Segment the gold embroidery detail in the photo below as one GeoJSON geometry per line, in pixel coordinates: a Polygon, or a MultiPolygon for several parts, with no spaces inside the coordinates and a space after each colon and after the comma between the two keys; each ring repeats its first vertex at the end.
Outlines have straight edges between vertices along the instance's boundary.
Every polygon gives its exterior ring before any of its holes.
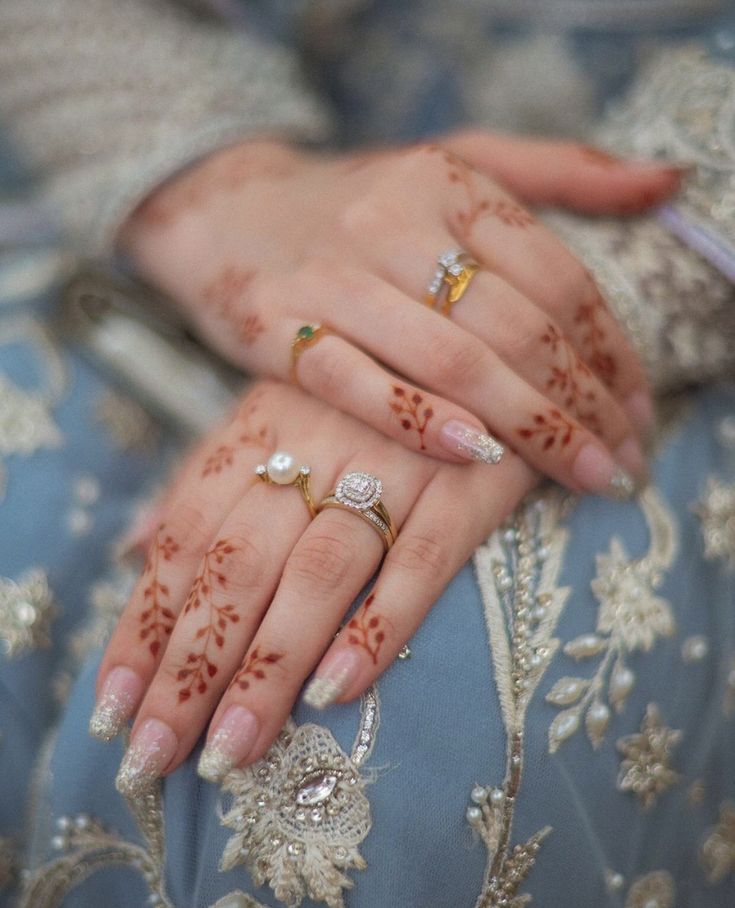
{"type": "Polygon", "coordinates": [[[523,844],[511,846],[512,829],[516,799],[522,782],[526,709],[560,643],[553,635],[571,589],[556,586],[569,533],[558,525],[568,499],[552,492],[522,506],[505,526],[493,534],[475,553],[474,560],[484,611],[506,738],[506,769],[504,781],[500,787],[476,786],[471,793],[472,804],[467,808],[467,820],[483,841],[488,852],[482,890],[476,902],[476,908],[519,907],[530,901],[530,896],[518,892],[532,870],[542,842],[552,829],[545,826],[523,844]]]}
{"type": "Polygon", "coordinates": [[[43,570],[37,568],[28,571],[16,581],[6,578],[0,578],[0,651],[10,658],[17,658],[36,648],[46,648],[50,646],[50,624],[59,612],[48,586],[47,577],[43,570]]]}
{"type": "Polygon", "coordinates": [[[578,661],[601,656],[597,670],[591,678],[565,677],[559,680],[546,695],[546,700],[554,705],[568,707],[557,715],[549,728],[549,752],[554,753],[562,742],[574,735],[581,726],[583,715],[586,733],[593,747],[600,747],[612,716],[608,703],[620,714],[635,683],[635,675],[626,663],[627,654],[635,650],[650,651],[658,637],[672,635],[675,627],[670,605],[666,600],[654,594],[674,560],[678,545],[675,520],[655,491],[649,487],[638,499],[647,522],[651,541],[648,554],[632,560],[619,537],[612,537],[609,554],[597,555],[597,575],[590,585],[600,604],[595,632],[583,634],[565,644],[564,653],[578,661]]]}
{"type": "Polygon", "coordinates": [[[633,791],[644,809],[648,809],[653,806],[660,795],[679,781],[679,776],[670,766],[672,751],[681,739],[683,733],[666,728],[663,724],[658,707],[649,703],[639,732],[624,737],[618,740],[617,747],[623,757],[620,768],[617,784],[620,791],[633,791]]]}
{"type": "Polygon", "coordinates": [[[666,871],[656,871],[641,877],[632,884],[625,902],[625,908],[674,908],[676,896],[676,888],[672,876],[666,871]]]}
{"type": "Polygon", "coordinates": [[[701,848],[700,859],[708,883],[714,885],[724,880],[727,876],[735,871],[735,804],[729,801],[721,804],[719,822],[715,827],[710,830],[701,848]]]}
{"type": "Polygon", "coordinates": [[[297,727],[291,718],[265,756],[253,765],[228,773],[221,788],[233,796],[230,806],[221,816],[221,823],[235,831],[226,844],[220,865],[223,872],[245,863],[256,886],[270,885],[277,899],[297,907],[306,898],[325,902],[331,908],[344,908],[343,890],[354,886],[353,880],[343,872],[350,869],[365,869],[367,865],[357,848],[371,830],[370,806],[364,790],[369,780],[358,769],[370,753],[377,728],[379,708],[375,688],[362,697],[360,727],[350,757],[343,752],[328,729],[311,723],[297,727]]]}
{"type": "Polygon", "coordinates": [[[700,519],[704,545],[705,558],[709,560],[720,560],[731,570],[735,569],[735,484],[726,484],[720,481],[714,476],[709,476],[703,498],[694,510],[700,519]]]}

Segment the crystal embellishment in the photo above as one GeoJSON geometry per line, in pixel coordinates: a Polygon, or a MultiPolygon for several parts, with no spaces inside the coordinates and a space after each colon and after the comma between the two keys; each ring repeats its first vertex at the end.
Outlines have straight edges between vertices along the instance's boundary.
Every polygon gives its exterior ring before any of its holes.
{"type": "Polygon", "coordinates": [[[375,506],[381,499],[383,488],[382,483],[376,476],[363,472],[350,472],[340,479],[335,490],[335,498],[343,505],[361,511],[365,511],[375,506]]]}

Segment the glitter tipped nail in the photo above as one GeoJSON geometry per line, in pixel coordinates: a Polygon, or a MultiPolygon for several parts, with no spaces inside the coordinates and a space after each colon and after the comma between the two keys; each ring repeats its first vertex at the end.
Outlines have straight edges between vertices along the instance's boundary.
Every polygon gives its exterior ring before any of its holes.
{"type": "Polygon", "coordinates": [[[305,690],[303,698],[306,704],[317,709],[323,709],[335,703],[354,681],[360,667],[360,658],[357,653],[350,649],[344,649],[326,658],[305,690]]]}
{"type": "Polygon", "coordinates": [[[118,666],[108,673],[89,723],[89,735],[102,741],[109,742],[118,734],[133,713],[139,702],[143,692],[143,681],[137,673],[124,666],[118,666]]]}
{"type": "Polygon", "coordinates": [[[453,420],[446,423],[442,428],[440,435],[441,444],[449,451],[472,460],[489,464],[498,464],[504,455],[504,446],[490,435],[475,427],[457,420],[453,420]]]}
{"type": "Polygon", "coordinates": [[[213,735],[206,745],[200,757],[197,770],[200,776],[210,782],[219,783],[246,758],[253,746],[258,735],[259,725],[257,718],[250,710],[235,704],[226,710],[213,735]]]}
{"type": "Polygon", "coordinates": [[[618,500],[629,500],[636,492],[636,482],[629,472],[621,468],[607,451],[597,444],[587,444],[580,450],[575,459],[572,469],[572,474],[576,482],[585,490],[603,495],[618,500]]]}
{"type": "Polygon", "coordinates": [[[178,740],[172,729],[165,723],[157,719],[148,719],[138,728],[122,761],[115,782],[117,790],[126,797],[133,797],[146,793],[172,760],[178,747],[178,740]]]}

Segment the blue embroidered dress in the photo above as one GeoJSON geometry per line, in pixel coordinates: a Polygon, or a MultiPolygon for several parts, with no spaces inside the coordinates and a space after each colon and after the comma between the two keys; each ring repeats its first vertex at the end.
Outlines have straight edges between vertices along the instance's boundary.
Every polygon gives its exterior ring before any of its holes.
{"type": "Polygon", "coordinates": [[[0,9],[0,118],[6,123],[0,227],[0,905],[210,908],[317,908],[485,908],[522,905],[633,908],[722,908],[735,903],[735,389],[735,255],[735,69],[735,21],[724,3],[579,0],[480,2],[180,3],[100,0],[6,1],[0,9]],[[396,662],[361,702],[318,713],[300,703],[264,762],[229,775],[219,790],[194,772],[199,751],[152,793],[126,804],[113,785],[125,742],[101,744],[86,734],[100,652],[136,576],[117,546],[129,521],[203,416],[183,425],[162,401],[147,407],[113,373],[87,335],[58,331],[60,285],[79,260],[60,237],[74,237],[85,251],[104,252],[118,218],[160,178],[229,138],[273,128],[338,145],[418,136],[472,120],[499,128],[597,134],[613,148],[692,161],[699,166],[682,198],[654,217],[623,223],[549,215],[549,221],[589,264],[647,363],[661,400],[652,485],[633,503],[574,498],[549,485],[528,499],[456,576],[411,642],[412,658],[396,662]],[[629,99],[597,127],[602,102],[630,90],[629,99]],[[132,65],[145,85],[147,106],[129,76],[132,65]]]}

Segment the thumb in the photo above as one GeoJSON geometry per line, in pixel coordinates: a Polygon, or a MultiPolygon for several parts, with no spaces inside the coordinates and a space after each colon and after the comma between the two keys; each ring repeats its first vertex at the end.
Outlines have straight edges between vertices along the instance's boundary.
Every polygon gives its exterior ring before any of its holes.
{"type": "Polygon", "coordinates": [[[453,134],[439,140],[439,144],[506,187],[521,199],[530,204],[559,206],[591,214],[633,215],[662,203],[679,189],[688,169],[665,162],[631,160],[614,157],[596,147],[574,142],[532,139],[473,130],[453,134]]]}

